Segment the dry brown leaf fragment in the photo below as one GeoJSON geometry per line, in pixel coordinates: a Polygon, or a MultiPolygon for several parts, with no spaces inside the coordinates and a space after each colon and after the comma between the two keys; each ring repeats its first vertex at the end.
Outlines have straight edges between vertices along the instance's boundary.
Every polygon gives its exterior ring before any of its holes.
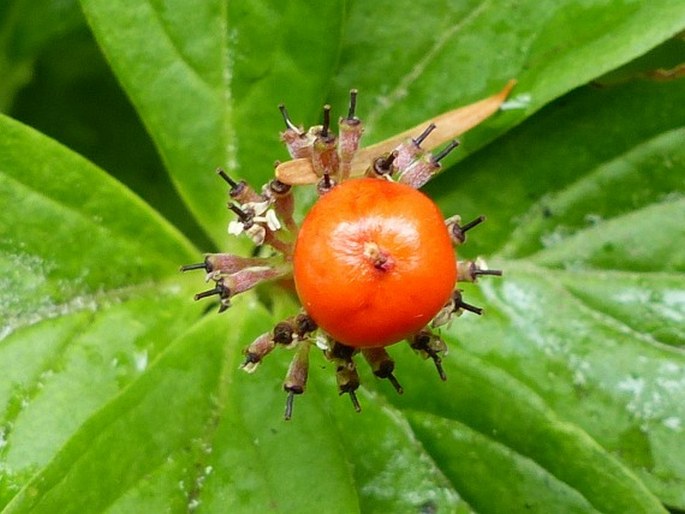
{"type": "MultiPolygon", "coordinates": [[[[422,146],[425,150],[430,151],[464,133],[478,125],[498,111],[517,82],[511,79],[502,90],[491,96],[469,105],[460,107],[436,116],[394,136],[383,141],[361,149],[357,152],[352,163],[351,176],[361,176],[369,166],[372,160],[380,155],[389,153],[403,141],[422,132],[429,123],[434,123],[436,127],[423,142],[422,146]]],[[[277,179],[285,184],[294,185],[314,184],[320,180],[314,170],[310,158],[300,158],[282,162],[277,166],[275,171],[277,179]]]]}

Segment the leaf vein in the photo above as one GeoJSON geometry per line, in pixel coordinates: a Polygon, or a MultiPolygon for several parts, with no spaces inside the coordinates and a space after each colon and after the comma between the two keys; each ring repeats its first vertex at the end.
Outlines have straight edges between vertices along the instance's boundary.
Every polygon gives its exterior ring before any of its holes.
{"type": "Polygon", "coordinates": [[[382,102],[377,103],[375,108],[370,112],[365,121],[366,126],[368,131],[372,131],[382,114],[407,95],[407,91],[411,85],[419,79],[427,67],[440,53],[449,41],[458,35],[460,31],[481,14],[489,4],[489,0],[486,0],[473,10],[464,18],[444,32],[434,42],[432,46],[423,56],[404,76],[399,79],[396,86],[389,94],[384,97],[382,102]]]}
{"type": "Polygon", "coordinates": [[[139,283],[139,284],[104,290],[100,290],[93,293],[74,296],[67,301],[58,303],[52,303],[36,309],[26,315],[13,316],[8,319],[6,324],[0,332],[0,342],[19,329],[24,328],[46,320],[87,311],[95,312],[104,307],[120,302],[137,293],[159,290],[160,284],[150,281],[139,283]]]}
{"type": "Polygon", "coordinates": [[[196,78],[210,90],[214,89],[212,85],[202,74],[189,59],[184,56],[182,50],[176,42],[171,36],[169,31],[167,30],[161,14],[156,7],[154,2],[148,2],[148,4],[157,21],[162,33],[166,36],[166,40],[179,59],[196,78]]]}

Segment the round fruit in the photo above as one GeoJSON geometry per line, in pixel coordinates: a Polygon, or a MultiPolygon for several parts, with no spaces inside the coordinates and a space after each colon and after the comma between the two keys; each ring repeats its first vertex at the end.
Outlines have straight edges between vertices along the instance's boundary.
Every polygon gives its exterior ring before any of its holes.
{"type": "Polygon", "coordinates": [[[321,197],[308,213],[298,234],[293,257],[294,278],[298,295],[306,311],[320,327],[338,341],[352,347],[386,346],[413,335],[425,326],[448,301],[456,283],[455,253],[442,216],[436,205],[424,194],[408,186],[380,179],[365,178],[346,181],[321,197]]]}

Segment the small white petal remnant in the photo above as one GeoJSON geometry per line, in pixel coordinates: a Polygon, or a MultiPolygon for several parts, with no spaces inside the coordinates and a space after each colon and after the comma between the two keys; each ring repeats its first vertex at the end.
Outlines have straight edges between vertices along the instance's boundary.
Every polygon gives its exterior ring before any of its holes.
{"type": "Polygon", "coordinates": [[[231,235],[237,236],[243,233],[243,223],[239,221],[234,220],[229,222],[228,229],[228,233],[231,235]]]}
{"type": "Polygon", "coordinates": [[[270,230],[275,231],[279,230],[281,228],[281,224],[274,210],[270,208],[266,213],[264,217],[264,221],[265,221],[270,230]]]}

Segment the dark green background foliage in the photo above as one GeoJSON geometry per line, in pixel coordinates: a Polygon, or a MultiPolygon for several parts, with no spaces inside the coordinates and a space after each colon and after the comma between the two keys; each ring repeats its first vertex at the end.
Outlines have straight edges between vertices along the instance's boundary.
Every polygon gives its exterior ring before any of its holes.
{"type": "Polygon", "coordinates": [[[3,513],[166,512],[658,512],[685,508],[685,88],[683,79],[685,6],[682,0],[626,1],[422,1],[326,2],[139,0],[4,0],[0,5],[0,127],[0,506],[3,513]],[[241,298],[221,317],[190,300],[202,286],[200,275],[178,275],[178,264],[197,261],[203,251],[249,249],[227,235],[226,190],[212,172],[218,165],[258,186],[272,174],[272,161],[287,157],[277,138],[282,123],[275,105],[285,101],[297,122],[315,123],[325,100],[341,110],[350,86],[360,89],[359,114],[368,121],[366,143],[377,141],[444,111],[491,95],[513,77],[519,81],[505,110],[463,137],[463,146],[448,159],[446,170],[426,188],[446,214],[489,215],[463,248],[465,257],[484,256],[507,274],[466,290],[468,300],[487,309],[482,318],[466,314],[443,333],[452,348],[445,360],[446,384],[404,344],[391,348],[406,392],[401,398],[363,369],[362,414],[336,395],[330,365],[314,354],[309,391],[297,400],[294,420],[283,422],[281,380],[290,355],[276,352],[253,376],[238,371],[243,346],[296,307],[286,292],[270,288],[241,298]]]}

